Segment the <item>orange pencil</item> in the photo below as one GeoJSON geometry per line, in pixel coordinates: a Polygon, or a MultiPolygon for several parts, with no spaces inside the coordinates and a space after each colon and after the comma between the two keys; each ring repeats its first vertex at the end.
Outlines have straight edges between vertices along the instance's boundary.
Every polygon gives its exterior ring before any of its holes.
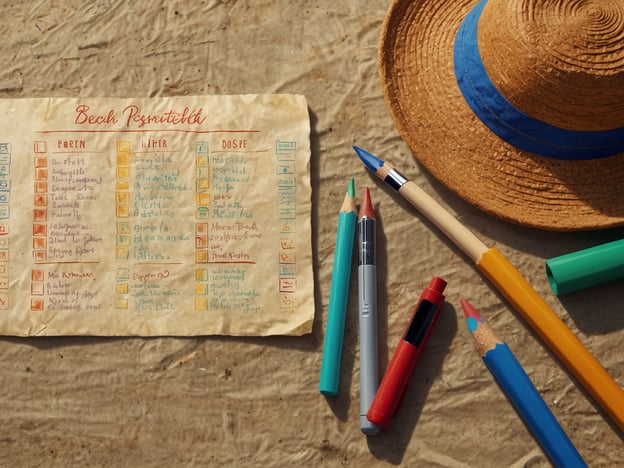
{"type": "Polygon", "coordinates": [[[498,249],[485,246],[479,239],[424,191],[397,171],[392,166],[360,148],[354,147],[355,151],[366,166],[436,225],[441,230],[474,261],[477,267],[512,305],[603,409],[613,420],[620,431],[624,432],[624,392],[602,366],[517,270],[502,254],[498,249]]]}

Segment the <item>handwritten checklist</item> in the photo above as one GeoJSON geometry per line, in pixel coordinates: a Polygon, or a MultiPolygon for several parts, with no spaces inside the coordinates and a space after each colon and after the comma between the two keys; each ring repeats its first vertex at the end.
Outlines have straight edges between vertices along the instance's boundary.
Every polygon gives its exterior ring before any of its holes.
{"type": "Polygon", "coordinates": [[[247,335],[302,334],[311,332],[314,310],[310,217],[311,210],[309,120],[305,98],[294,95],[245,95],[131,99],[107,98],[0,99],[0,333],[7,335],[247,335]]]}

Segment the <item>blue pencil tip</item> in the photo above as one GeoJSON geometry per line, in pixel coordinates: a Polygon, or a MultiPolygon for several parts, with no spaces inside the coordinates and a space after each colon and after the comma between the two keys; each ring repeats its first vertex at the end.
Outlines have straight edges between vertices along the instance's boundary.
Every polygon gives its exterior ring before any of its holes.
{"type": "Polygon", "coordinates": [[[369,169],[374,172],[375,172],[384,165],[383,161],[372,154],[356,146],[352,146],[358,156],[366,166],[369,169]]]}

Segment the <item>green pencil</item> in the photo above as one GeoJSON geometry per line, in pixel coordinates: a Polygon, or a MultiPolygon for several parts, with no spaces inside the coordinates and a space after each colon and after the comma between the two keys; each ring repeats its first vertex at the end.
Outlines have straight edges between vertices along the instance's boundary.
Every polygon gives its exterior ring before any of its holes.
{"type": "Polygon", "coordinates": [[[319,391],[323,394],[329,396],[334,396],[338,394],[341,362],[351,270],[357,215],[356,209],[354,179],[351,177],[345,198],[339,213],[337,230],[335,251],[324,345],[320,377],[319,391]]]}

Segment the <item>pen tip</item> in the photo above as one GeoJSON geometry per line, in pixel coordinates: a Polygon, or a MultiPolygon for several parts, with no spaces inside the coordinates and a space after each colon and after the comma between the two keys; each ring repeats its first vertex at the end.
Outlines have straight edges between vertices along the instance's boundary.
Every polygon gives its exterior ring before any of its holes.
{"type": "Polygon", "coordinates": [[[349,182],[347,193],[349,197],[354,197],[355,195],[355,187],[354,178],[351,178],[349,182]]]}
{"type": "Polygon", "coordinates": [[[358,156],[366,166],[369,169],[374,172],[375,172],[384,165],[383,161],[370,153],[356,146],[352,146],[358,156]]]}
{"type": "Polygon", "coordinates": [[[466,319],[474,318],[476,320],[480,322],[482,321],[481,315],[479,313],[467,300],[462,298],[460,301],[465,315],[466,319]]]}
{"type": "Polygon", "coordinates": [[[375,219],[375,215],[371,199],[369,187],[365,187],[364,197],[360,207],[359,214],[358,218],[360,219],[364,217],[367,217],[371,219],[375,219]]]}

